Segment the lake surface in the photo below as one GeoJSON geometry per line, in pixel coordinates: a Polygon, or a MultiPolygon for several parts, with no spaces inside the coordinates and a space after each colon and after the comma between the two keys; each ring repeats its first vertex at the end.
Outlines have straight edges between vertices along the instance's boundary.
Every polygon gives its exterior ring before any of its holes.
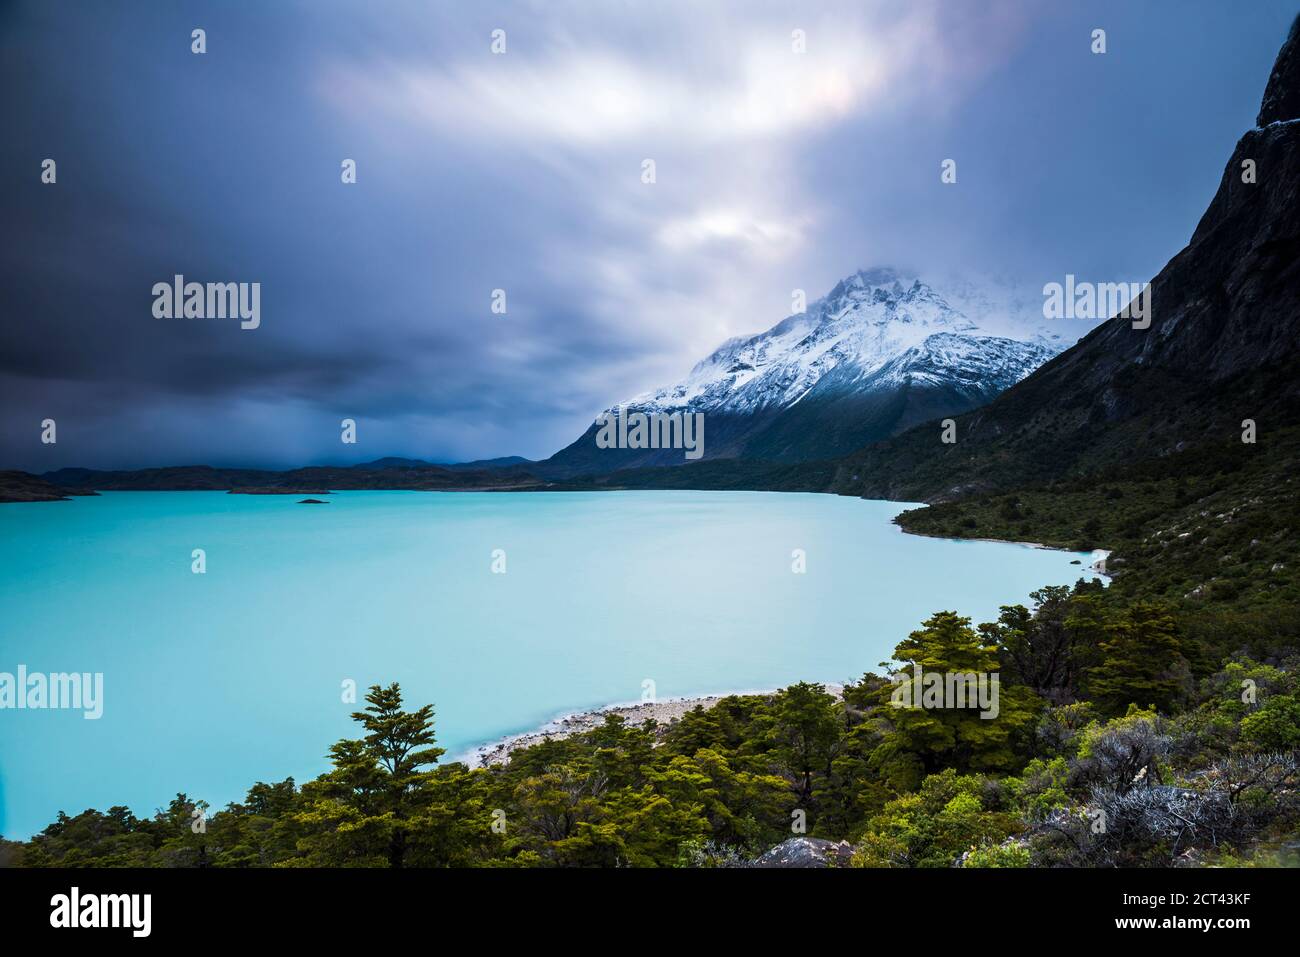
{"type": "Polygon", "coordinates": [[[439,742],[450,759],[479,744],[540,725],[564,713],[640,699],[647,678],[660,698],[771,688],[799,680],[844,681],[874,669],[929,613],[951,608],[982,622],[1044,584],[1069,584],[1086,572],[1088,556],[1003,543],[947,541],[906,535],[889,521],[907,505],[809,493],[664,492],[532,493],[336,492],[326,505],[297,505],[300,496],[256,496],[206,492],[114,493],[64,502],[0,505],[0,672],[103,672],[103,716],[89,721],[77,710],[0,710],[0,834],[21,839],[51,823],[57,813],[126,804],[139,815],[150,814],[181,790],[218,808],[242,798],[253,781],[307,780],[326,769],[326,747],[355,731],[340,686],[400,682],[409,706],[435,703],[439,742]],[[192,550],[206,551],[206,574],[191,573],[192,550]],[[793,550],[806,553],[806,574],[792,573],[793,550]],[[492,572],[496,549],[505,551],[505,574],[492,572]]]}

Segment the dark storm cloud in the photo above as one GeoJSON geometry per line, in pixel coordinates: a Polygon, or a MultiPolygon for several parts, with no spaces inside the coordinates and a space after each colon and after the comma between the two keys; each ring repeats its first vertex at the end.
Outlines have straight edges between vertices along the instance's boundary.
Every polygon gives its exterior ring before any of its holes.
{"type": "Polygon", "coordinates": [[[0,211],[6,236],[0,268],[0,467],[139,466],[187,461],[279,465],[403,454],[444,460],[516,453],[542,457],[567,442],[603,407],[680,374],[726,336],[768,327],[788,311],[792,287],[820,295],[846,272],[876,263],[1009,274],[1031,283],[1069,271],[1145,279],[1184,243],[1237,135],[1247,126],[1290,9],[1262,2],[1247,15],[1213,4],[1092,5],[1086,14],[1048,3],[1009,0],[972,12],[941,3],[819,4],[801,12],[787,4],[507,5],[485,10],[460,5],[25,3],[0,12],[5,135],[0,145],[0,211]],[[247,332],[231,321],[153,319],[151,286],[179,273],[193,281],[261,282],[262,327],[247,332]],[[1096,25],[1108,28],[1111,50],[1103,59],[1087,54],[1086,34],[1096,25]],[[959,187],[938,186],[938,161],[959,158],[959,187]],[[358,447],[337,443],[341,417],[362,423],[358,447]],[[59,445],[38,444],[39,421],[59,420],[59,445]],[[493,28],[506,28],[510,52],[493,57],[487,45],[493,28]],[[43,158],[58,160],[58,185],[38,182],[43,158]],[[808,54],[791,57],[790,29],[807,31],[808,54]],[[358,184],[339,183],[342,159],[358,161],[358,184]],[[638,182],[644,157],[659,167],[653,189],[638,182]],[[488,311],[494,288],[508,292],[507,316],[488,311]],[[208,53],[189,52],[194,27],[207,30],[208,53]]]}

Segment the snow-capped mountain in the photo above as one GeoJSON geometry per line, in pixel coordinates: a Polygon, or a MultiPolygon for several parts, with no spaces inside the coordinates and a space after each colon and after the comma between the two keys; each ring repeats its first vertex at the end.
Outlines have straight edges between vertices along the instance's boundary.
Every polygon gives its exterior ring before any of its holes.
{"type": "MultiPolygon", "coordinates": [[[[1042,330],[1023,324],[1020,338],[992,334],[920,278],[884,268],[856,272],[806,309],[755,336],[731,338],[698,364],[681,382],[633,397],[605,414],[697,412],[705,413],[705,458],[734,457],[795,461],[840,455],[929,419],[960,413],[982,404],[1019,381],[1068,344],[1042,330]]],[[[650,465],[682,464],[680,450],[597,448],[594,426],[580,439],[547,462],[557,471],[569,474],[650,465]]],[[[957,294],[1003,328],[1014,328],[989,297],[970,286],[957,294]]]]}

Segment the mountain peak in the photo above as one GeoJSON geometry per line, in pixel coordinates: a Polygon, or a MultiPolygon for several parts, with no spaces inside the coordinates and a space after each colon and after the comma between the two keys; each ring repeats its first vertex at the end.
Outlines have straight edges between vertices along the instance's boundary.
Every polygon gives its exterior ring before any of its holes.
{"type": "Polygon", "coordinates": [[[972,330],[975,326],[958,310],[953,307],[929,285],[916,276],[903,273],[891,267],[878,267],[859,271],[840,281],[824,298],[810,305],[809,313],[822,322],[867,321],[877,324],[890,322],[930,324],[972,330]]]}
{"type": "MultiPolygon", "coordinates": [[[[708,412],[710,439],[704,457],[743,457],[790,461],[841,454],[921,421],[967,410],[986,402],[1058,353],[1061,345],[1023,329],[1015,335],[996,335],[982,328],[921,278],[887,266],[859,270],[838,282],[826,296],[757,335],[729,339],[701,361],[678,383],[636,396],[618,407],[630,412],[653,413],[708,412]]],[[[589,434],[553,457],[544,467],[570,474],[680,462],[680,454],[667,449],[621,456],[597,453],[589,434]]]]}
{"type": "MultiPolygon", "coordinates": [[[[637,396],[627,404],[632,407],[672,408],[749,413],[786,407],[813,393],[859,391],[865,382],[899,367],[899,358],[931,355],[924,345],[928,337],[940,334],[966,338],[972,351],[1025,347],[1015,366],[1017,379],[1058,350],[1042,338],[994,336],[983,330],[922,279],[889,266],[861,269],[837,283],[828,295],[808,305],[807,312],[790,316],[761,334],[730,339],[694,367],[687,379],[674,386],[637,396]]],[[[907,373],[895,372],[902,381],[907,373]]],[[[999,380],[999,389],[1010,383],[999,380]]]]}
{"type": "Polygon", "coordinates": [[[896,298],[902,296],[907,288],[920,281],[891,267],[875,267],[867,269],[860,269],[836,284],[826,297],[826,301],[832,301],[849,296],[856,292],[881,293],[887,296],[891,295],[896,298]]]}

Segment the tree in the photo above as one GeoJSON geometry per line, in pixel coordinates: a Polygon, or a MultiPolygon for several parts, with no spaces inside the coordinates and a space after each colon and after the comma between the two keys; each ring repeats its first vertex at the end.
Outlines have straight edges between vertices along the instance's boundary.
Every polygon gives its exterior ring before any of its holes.
{"type": "Polygon", "coordinates": [[[827,774],[840,736],[840,717],[834,697],[827,693],[823,685],[801,682],[784,689],[776,696],[773,734],[777,745],[777,758],[796,782],[795,789],[802,803],[807,803],[813,793],[813,773],[827,774]]]}
{"type": "Polygon", "coordinates": [[[170,866],[191,866],[204,867],[209,866],[207,830],[207,813],[209,805],[206,801],[193,801],[184,793],[178,793],[165,811],[159,810],[156,814],[153,822],[163,841],[159,851],[170,866]]]}
{"type": "Polygon", "coordinates": [[[426,705],[413,712],[403,711],[400,687],[395,683],[385,688],[374,684],[367,693],[367,708],[350,716],[368,732],[362,740],[342,739],[329,749],[335,769],[303,788],[311,803],[298,819],[318,838],[315,850],[325,854],[326,863],[363,863],[376,856],[384,858],[392,869],[404,866],[411,834],[410,822],[428,801],[422,789],[433,773],[420,768],[436,763],[445,750],[434,746],[433,705],[426,705]]]}
{"type": "Polygon", "coordinates": [[[945,610],[934,615],[895,648],[894,659],[903,665],[894,685],[879,692],[884,733],[871,762],[883,771],[897,789],[910,789],[919,785],[921,777],[951,766],[959,770],[1017,771],[1032,725],[1043,704],[1027,687],[1002,687],[995,646],[984,644],[967,619],[945,610]],[[985,682],[989,694],[996,694],[996,712],[983,709],[973,694],[965,702],[944,700],[940,706],[926,706],[922,685],[934,675],[969,675],[985,682]],[[910,706],[893,706],[897,701],[910,706]]]}
{"type": "Polygon", "coordinates": [[[979,629],[986,643],[996,646],[1006,669],[1005,678],[1028,686],[1038,694],[1057,703],[1072,699],[1077,693],[1078,665],[1076,642],[1080,630],[1071,626],[1072,599],[1067,586],[1048,586],[1030,594],[1037,606],[1032,614],[1022,605],[1002,606],[997,623],[981,625],[979,629]]]}
{"type": "Polygon", "coordinates": [[[737,771],[722,754],[711,749],[700,749],[693,757],[674,756],[663,770],[652,774],[655,789],[678,807],[700,807],[709,825],[712,839],[722,845],[760,850],[779,841],[789,832],[791,797],[787,782],[780,776],[737,771]]]}
{"type": "Polygon", "coordinates": [[[1190,669],[1184,656],[1173,618],[1164,607],[1148,602],[1138,602],[1127,610],[1123,617],[1107,624],[1100,647],[1101,663],[1089,672],[1088,687],[1091,697],[1107,714],[1124,714],[1130,704],[1170,713],[1189,679],[1190,669]]]}
{"type": "Polygon", "coordinates": [[[212,849],[212,864],[219,867],[271,866],[291,859],[297,851],[292,818],[299,809],[299,794],[294,778],[272,784],[257,782],[248,790],[244,803],[232,803],[209,819],[207,825],[209,845],[212,849]]]}
{"type": "MultiPolygon", "coordinates": [[[[870,819],[855,852],[853,865],[872,867],[952,867],[964,852],[984,849],[986,853],[1022,827],[1016,815],[997,808],[996,791],[983,776],[960,776],[950,768],[925,779],[918,791],[897,797],[870,819]]],[[[984,861],[975,866],[988,866],[984,861]]]]}
{"type": "Polygon", "coordinates": [[[1241,723],[1241,733],[1243,740],[1260,751],[1289,751],[1300,748],[1300,700],[1291,696],[1277,695],[1269,698],[1260,709],[1246,716],[1241,723]]]}

